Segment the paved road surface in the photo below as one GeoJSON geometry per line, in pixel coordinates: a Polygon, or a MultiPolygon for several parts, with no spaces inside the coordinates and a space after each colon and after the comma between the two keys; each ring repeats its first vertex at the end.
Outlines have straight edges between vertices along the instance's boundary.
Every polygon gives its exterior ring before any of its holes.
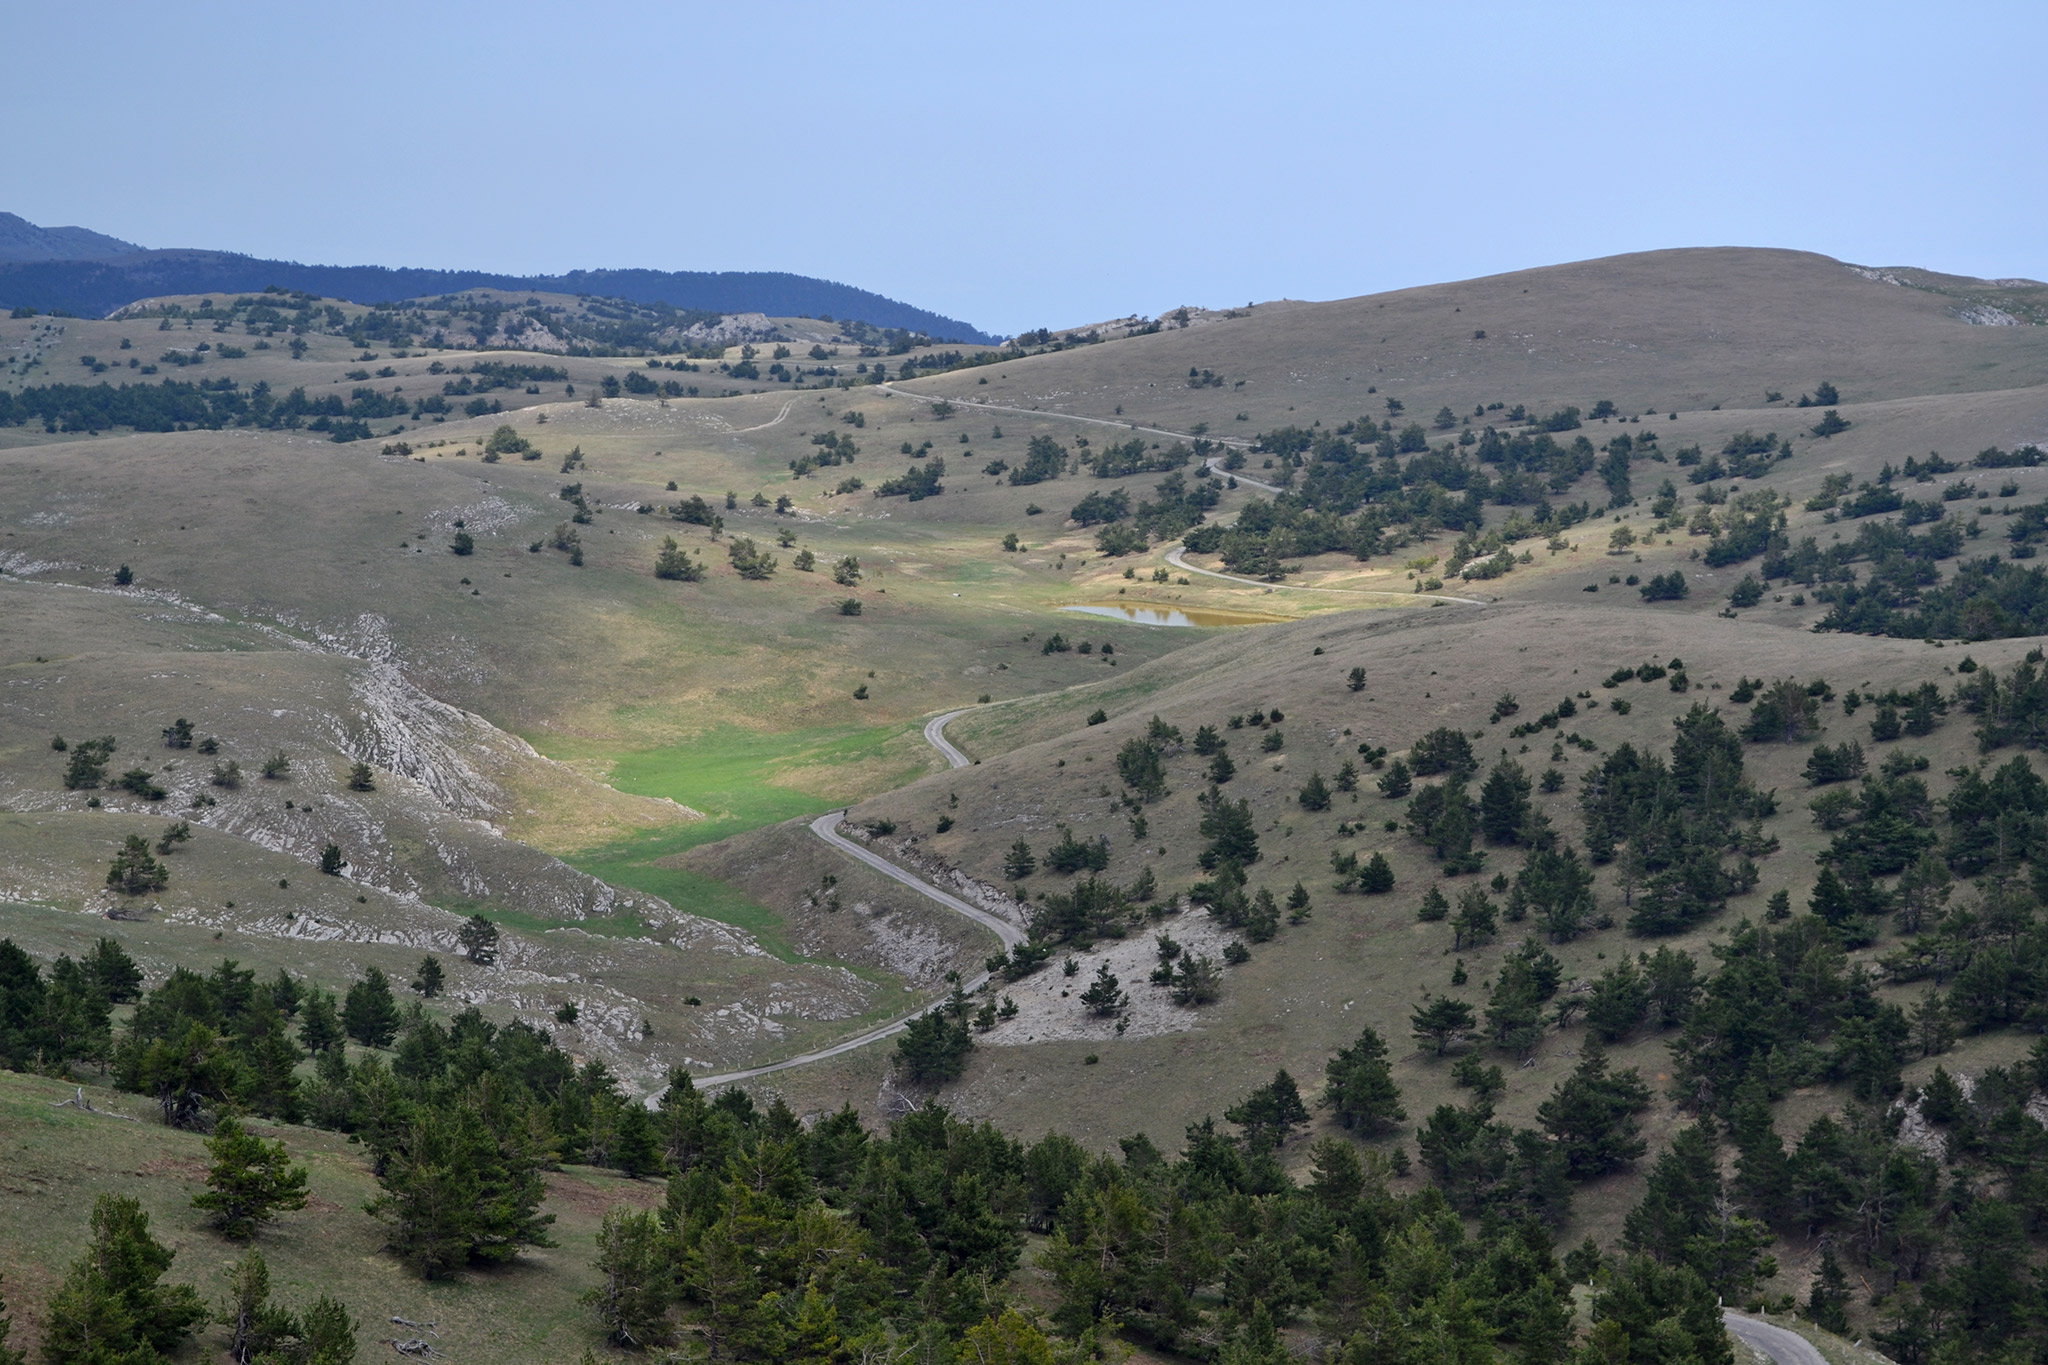
{"type": "Polygon", "coordinates": [[[936,887],[837,832],[841,817],[840,813],[829,813],[813,821],[811,827],[814,833],[840,850],[945,907],[974,921],[997,935],[1006,949],[1024,943],[1026,935],[1021,930],[1006,920],[936,887]]]}
{"type": "MultiPolygon", "coordinates": [[[[843,812],[829,812],[810,823],[813,833],[835,848],[996,934],[1006,950],[1024,942],[1027,935],[1010,923],[928,883],[837,832],[843,812]]],[[[705,1088],[734,1083],[842,1055],[901,1033],[925,1009],[921,1008],[909,1015],[832,1045],[766,1065],[694,1079],[696,1087],[705,1088]]],[[[968,766],[972,761],[944,736],[945,725],[971,707],[936,716],[923,730],[926,738],[954,768],[968,766]]],[[[969,993],[977,989],[989,979],[984,971],[962,984],[969,993]]]]}
{"type": "Polygon", "coordinates": [[[972,760],[945,738],[944,729],[949,722],[973,708],[961,708],[939,715],[927,723],[923,731],[925,739],[946,759],[951,767],[956,769],[971,765],[972,760]]]}
{"type": "Polygon", "coordinates": [[[1765,1353],[1778,1365],[1826,1365],[1825,1359],[1815,1346],[1805,1338],[1789,1330],[1725,1309],[1722,1315],[1728,1330],[1741,1341],[1765,1353]]]}

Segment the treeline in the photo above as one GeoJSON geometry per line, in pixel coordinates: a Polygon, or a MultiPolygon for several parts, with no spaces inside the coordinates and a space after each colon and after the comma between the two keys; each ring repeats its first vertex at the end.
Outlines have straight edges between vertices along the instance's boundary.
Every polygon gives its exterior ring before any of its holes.
{"type": "Polygon", "coordinates": [[[279,399],[264,380],[243,392],[231,378],[194,383],[169,379],[157,384],[36,385],[14,393],[0,391],[0,425],[18,426],[39,420],[48,431],[93,432],[121,427],[150,432],[254,426],[272,429],[308,429],[334,433],[335,439],[365,439],[370,433],[365,423],[427,410],[421,404],[434,401],[444,411],[446,404],[434,399],[410,405],[395,392],[387,394],[366,386],[355,387],[346,401],[336,393],[310,399],[302,386],[279,399]]]}
{"type": "MultiPolygon", "coordinates": [[[[347,1042],[325,1034],[334,1003],[283,976],[263,984],[229,961],[204,975],[181,969],[146,995],[121,951],[104,941],[86,964],[55,965],[103,1017],[109,988],[141,1000],[112,1052],[114,1074],[165,1098],[165,1118],[194,1126],[221,1116],[206,1204],[221,1222],[235,1199],[287,1210],[302,1201],[283,1150],[246,1136],[225,1115],[301,1108],[303,1118],[359,1137],[385,1192],[369,1208],[390,1226],[390,1251],[424,1275],[501,1262],[549,1240],[538,1172],[561,1161],[587,1161],[669,1182],[659,1209],[615,1208],[603,1222],[589,1304],[616,1346],[665,1349],[689,1332],[713,1359],[839,1361],[885,1352],[939,1362],[1115,1359],[1118,1334],[1200,1359],[1284,1362],[1283,1327],[1307,1327],[1347,1360],[1441,1345],[1449,1309],[1465,1354],[1560,1363],[1573,1353],[1570,1277],[1602,1276],[1595,1310],[1609,1341],[1679,1341],[1699,1360],[1729,1363],[1709,1287],[1693,1271],[1575,1251],[1568,1273],[1540,1221],[1493,1218],[1470,1230],[1437,1188],[1397,1195],[1387,1184],[1394,1165],[1340,1137],[1318,1141],[1306,1186],[1286,1174],[1281,1153],[1309,1122],[1309,1103],[1286,1072],[1190,1130],[1177,1157],[1139,1135],[1104,1157],[1057,1133],[1027,1144],[927,1105],[874,1132],[848,1108],[806,1124],[778,1100],[764,1110],[736,1088],[709,1099],[678,1072],[652,1108],[623,1099],[596,1064],[579,1068],[534,1029],[490,1026],[470,1008],[444,1023],[392,1003],[387,983],[368,973],[339,1012],[358,1045],[397,1048],[350,1061],[347,1042]],[[318,1043],[315,1077],[297,1089],[258,1054],[296,1019],[302,1044],[318,1043]],[[1015,1279],[1033,1235],[1047,1239],[1036,1260],[1051,1291],[1044,1317],[1028,1308],[1015,1279]]],[[[132,1205],[114,1199],[96,1215],[95,1238],[147,1267],[98,1301],[156,1309],[159,1333],[133,1337],[143,1361],[175,1348],[205,1316],[191,1290],[158,1281],[172,1261],[132,1205]]],[[[346,1313],[325,1300],[301,1318],[269,1309],[259,1257],[234,1267],[234,1299],[221,1316],[240,1333],[268,1325],[284,1359],[344,1361],[355,1345],[346,1313]]],[[[1383,1043],[1369,1031],[1332,1061],[1321,1101],[1364,1137],[1384,1133],[1402,1118],[1383,1043]]],[[[47,1015],[51,986],[11,943],[0,950],[7,1020],[47,1015]]],[[[1601,1163],[1588,1141],[1625,1160],[1630,1139],[1607,1140],[1570,1099],[1553,1126],[1588,1171],[1601,1163]]],[[[1630,1076],[1604,1104],[1621,1124],[1641,1083],[1630,1076]]],[[[44,1034],[31,1061],[53,1071],[69,1047],[44,1034]]],[[[1560,1091],[1612,1087],[1589,1062],[1560,1091]]]]}
{"type": "MultiPolygon", "coordinates": [[[[1331,1058],[1313,1098],[1284,1072],[1188,1131],[1176,1156],[1135,1135],[1104,1157],[1057,1133],[1028,1144],[925,1106],[877,1133],[847,1110],[809,1122],[734,1089],[708,1099],[679,1074],[652,1109],[628,1101],[523,1025],[495,1030],[467,1009],[446,1025],[398,1010],[368,976],[341,1011],[355,1034],[398,1044],[396,1058],[350,1061],[340,1040],[321,1047],[306,1116],[360,1136],[387,1191],[373,1209],[392,1223],[392,1249],[426,1274],[503,1260],[547,1238],[535,1171],[572,1159],[669,1179],[661,1208],[613,1210],[601,1231],[592,1308],[617,1346],[657,1350],[689,1333],[720,1360],[847,1359],[882,1348],[942,1361],[1106,1359],[1116,1334],[1197,1359],[1284,1363],[1283,1330],[1315,1336],[1331,1358],[1360,1363],[1421,1358],[1455,1341],[1461,1361],[1731,1363],[1716,1300],[1755,1306],[1776,1237],[1822,1238],[1809,1316],[1843,1332],[1855,1317],[1902,1364],[1986,1359],[2042,1339],[2023,1269],[2048,1218],[2048,1132],[2027,1108],[2048,1077],[2048,1045],[1965,1086],[1942,1070],[1918,1093],[1899,1080],[1905,1059],[1951,1046],[1955,1030],[2024,1026],[2025,1011],[1983,1012],[2048,957],[2048,932],[2031,891],[2009,881],[1945,912],[1938,930],[1960,946],[1951,985],[1909,1014],[1884,1001],[1821,913],[1738,927],[1706,977],[1683,952],[1615,961],[1584,1003],[1583,1055],[1522,1130],[1493,1117],[1504,1079],[1483,1051],[1522,1047],[1499,1000],[1453,1071],[1472,1098],[1439,1107],[1413,1132],[1428,1184],[1405,1195],[1391,1185],[1409,1158],[1334,1136],[1313,1141],[1303,1182],[1283,1162],[1318,1106],[1357,1138],[1385,1140],[1407,1119],[1381,1037],[1369,1030],[1331,1058]],[[1643,1194],[1608,1253],[1588,1242],[1560,1258],[1553,1239],[1577,1187],[1647,1159],[1639,1118],[1652,1096],[1637,1070],[1611,1068],[1600,1044],[1644,1029],[1671,1034],[1673,1090],[1697,1117],[1648,1168],[1643,1194]],[[1847,1111],[1813,1120],[1790,1145],[1775,1131],[1771,1104],[1799,1086],[1840,1085],[1847,1111]],[[1024,1308],[1014,1280],[1036,1235],[1045,1318],[1024,1308]],[[1592,1332],[1576,1333],[1570,1284],[1594,1282],[1592,1332]],[[1898,1129],[1899,1101],[1916,1117],[1915,1137],[1898,1129]]],[[[224,964],[205,976],[181,970],[143,998],[129,1033],[179,1038],[182,1052],[234,1065],[248,1045],[192,1046],[196,1010],[244,1041],[278,1032],[292,996],[310,1021],[322,996],[224,964]]],[[[52,968],[74,995],[140,994],[132,962],[105,942],[86,961],[52,968]]],[[[1532,944],[1503,961],[1501,983],[1539,1000],[1568,1001],[1557,960],[1532,944]]],[[[1413,1031],[1424,1048],[1455,1049],[1474,1021],[1446,996],[1417,1006],[1413,1031]]],[[[9,945],[0,952],[6,1019],[33,1017],[33,965],[9,945]]],[[[133,1291],[164,1307],[173,1337],[198,1320],[197,1302],[157,1283],[168,1256],[133,1291]]],[[[145,1247],[131,1215],[110,1207],[96,1236],[145,1247]]],[[[228,1087],[203,1097],[210,1114],[243,1108],[228,1087]]]]}

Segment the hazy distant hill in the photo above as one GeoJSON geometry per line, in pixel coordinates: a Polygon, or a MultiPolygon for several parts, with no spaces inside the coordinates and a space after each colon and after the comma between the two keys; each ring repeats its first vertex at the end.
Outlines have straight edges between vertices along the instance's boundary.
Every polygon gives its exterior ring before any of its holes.
{"type": "Polygon", "coordinates": [[[79,227],[41,227],[11,213],[0,212],[0,262],[32,262],[94,260],[140,252],[145,249],[133,244],[79,227]]]}
{"type": "Polygon", "coordinates": [[[12,214],[0,214],[0,306],[27,306],[99,317],[137,299],[161,295],[256,292],[271,284],[365,304],[484,288],[597,295],[727,313],[757,312],[775,316],[823,316],[924,333],[940,340],[986,343],[996,340],[970,324],[850,286],[783,272],[670,272],[650,270],[576,271],[561,275],[525,277],[474,271],[309,265],[209,250],[148,250],[79,228],[40,228],[12,214]]]}

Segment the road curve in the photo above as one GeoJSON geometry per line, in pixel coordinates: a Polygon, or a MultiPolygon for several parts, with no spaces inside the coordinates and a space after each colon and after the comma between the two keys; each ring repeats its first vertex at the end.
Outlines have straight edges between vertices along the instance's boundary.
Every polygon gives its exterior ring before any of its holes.
{"type": "Polygon", "coordinates": [[[1167,552],[1166,561],[1183,570],[1249,586],[1388,597],[1404,600],[1420,599],[1477,606],[1487,606],[1484,600],[1445,594],[1417,593],[1404,593],[1392,591],[1326,587],[1285,583],[1271,584],[1189,564],[1184,559],[1185,547],[1177,547],[1167,552]]]}
{"type": "Polygon", "coordinates": [[[1767,1355],[1777,1365],[1826,1365],[1825,1358],[1811,1342],[1794,1332],[1730,1310],[1723,1310],[1723,1319],[1727,1329],[1740,1341],[1767,1355]]]}
{"type": "Polygon", "coordinates": [[[842,818],[842,813],[829,813],[814,820],[810,826],[815,834],[838,849],[945,907],[972,920],[997,935],[1006,949],[1019,945],[1027,939],[1024,932],[1006,920],[939,889],[838,833],[837,827],[842,818]]]}
{"type": "Polygon", "coordinates": [[[923,732],[924,737],[947,761],[950,767],[955,769],[970,766],[972,761],[945,737],[944,729],[949,722],[975,708],[960,708],[936,716],[925,725],[923,732]]]}
{"type": "MultiPolygon", "coordinates": [[[[831,846],[996,934],[1006,950],[1024,942],[1027,936],[1011,923],[937,888],[837,832],[844,812],[830,812],[811,821],[812,832],[831,846]]],[[[922,1008],[901,1018],[829,1046],[757,1067],[692,1079],[698,1088],[726,1085],[829,1059],[886,1039],[906,1029],[910,1021],[926,1011],[922,1008]]],[[[946,723],[974,708],[961,708],[939,715],[925,725],[924,736],[954,768],[969,766],[972,761],[943,735],[946,723]]],[[[990,977],[985,970],[962,984],[969,993],[979,989],[990,977]]],[[[657,1097],[649,1097],[648,1104],[655,1105],[657,1097]]]]}

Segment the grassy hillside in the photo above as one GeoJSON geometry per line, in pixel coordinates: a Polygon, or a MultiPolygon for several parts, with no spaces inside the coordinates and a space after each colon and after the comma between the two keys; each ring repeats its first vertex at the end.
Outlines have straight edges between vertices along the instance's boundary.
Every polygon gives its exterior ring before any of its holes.
{"type": "MultiPolygon", "coordinates": [[[[255,1124],[264,1137],[280,1137],[311,1173],[309,1207],[281,1218],[257,1243],[270,1266],[273,1296],[300,1309],[324,1292],[341,1299],[358,1317],[357,1339],[364,1359],[389,1351],[381,1342],[419,1334],[386,1321],[393,1316],[436,1326],[441,1344],[498,1361],[560,1362],[602,1345],[602,1334],[576,1297],[597,1281],[590,1266],[597,1227],[609,1206],[645,1207],[660,1201],[660,1186],[585,1168],[571,1168],[549,1175],[552,1248],[530,1251],[522,1263],[477,1284],[433,1283],[407,1276],[379,1252],[385,1228],[361,1209],[378,1191],[363,1152],[341,1136],[306,1128],[255,1124]]],[[[176,1252],[167,1282],[192,1284],[210,1305],[227,1298],[227,1269],[246,1249],[217,1236],[189,1200],[204,1190],[208,1158],[200,1135],[161,1128],[133,1098],[90,1089],[97,1114],[55,1105],[72,1096],[70,1088],[45,1079],[0,1071],[0,1206],[10,1234],[0,1240],[0,1274],[5,1277],[17,1348],[41,1338],[41,1308],[86,1244],[93,1201],[104,1192],[140,1199],[156,1237],[176,1252]]],[[[227,1332],[212,1327],[201,1335],[208,1359],[226,1351],[227,1332]]]]}
{"type": "Polygon", "coordinates": [[[1848,401],[2028,388],[2048,376],[2048,342],[2036,327],[1973,326],[1962,318],[1967,300],[1886,280],[1812,253],[1728,248],[1648,252],[1324,303],[1279,302],[1193,317],[1187,327],[1010,362],[998,369],[925,381],[918,386],[947,394],[1187,429],[1200,420],[1221,435],[1247,434],[1293,421],[1342,419],[1399,397],[1421,421],[1443,404],[1462,414],[1478,403],[1519,402],[1538,410],[1610,399],[1626,412],[1759,407],[1770,389],[1793,401],[1822,379],[1833,380],[1848,401]],[[1215,372],[1224,385],[1189,388],[1189,369],[1215,372]]]}
{"type": "MultiPolygon", "coordinates": [[[[1936,592],[1965,559],[2028,550],[2048,468],[1974,457],[2048,438],[2038,399],[2048,362],[2040,327],[1979,325],[1986,306],[2023,316],[2028,286],[1859,270],[1798,252],[1685,251],[1621,258],[1328,304],[1278,303],[1028,343],[937,375],[826,323],[763,319],[789,341],[700,335],[700,357],[365,346],[363,309],[303,336],[213,330],[193,301],[113,320],[0,319],[10,396],[69,382],[206,380],[378,408],[365,440],[258,417],[152,432],[59,419],[0,428],[0,929],[42,959],[115,935],[152,974],[221,953],[339,990],[373,964],[403,982],[429,950],[451,964],[451,1000],[534,1025],[648,1093],[674,1065],[706,1074],[827,1045],[938,997],[996,949],[991,936],[814,839],[807,820],[841,807],[874,850],[1023,920],[1089,875],[1004,872],[1011,846],[1108,839],[1104,881],[1153,886],[1125,935],[1058,944],[1047,968],[989,991],[1018,1010],[983,1034],[960,1079],[934,1092],[893,1075],[887,1046],[854,1051],[753,1085],[809,1116],[850,1103],[879,1118],[933,1097],[1017,1135],[1066,1130],[1095,1150],[1140,1131],[1166,1149],[1284,1066],[1312,1096],[1326,1060],[1370,1024],[1392,1043],[1407,1130],[1471,1093],[1407,1031],[1426,994],[1484,1005],[1530,925],[1466,945],[1415,912],[1428,887],[1503,897],[1528,851],[1495,843],[1475,876],[1446,874],[1376,781],[1428,731],[1464,733],[1484,778],[1502,758],[1558,782],[1530,797],[1561,841],[1581,846],[1580,781],[1624,744],[1662,753],[1695,703],[1745,723],[1750,680],[1827,681],[1816,735],[1743,747],[1746,778],[1778,803],[1757,829],[1756,883],[1680,934],[1649,941],[1625,928],[1637,888],[1602,862],[1592,892],[1605,926],[1551,945],[1567,997],[1626,957],[1668,946],[1702,966],[1782,890],[1803,911],[1834,833],[1803,772],[1815,742],[1922,760],[1933,837],[1952,836],[1938,803],[1983,755],[1957,701],[1929,734],[1881,742],[1842,698],[1964,685],[1963,656],[2006,677],[2034,641],[1885,638],[1812,629],[1899,557],[1794,568],[1905,519],[1958,539],[1910,592],[1936,592]],[[1211,759],[1192,748],[1202,726],[1225,738],[1260,851],[1244,890],[1310,904],[1224,971],[1218,1000],[1191,1010],[1148,983],[1159,932],[1219,961],[1243,931],[1197,908],[1211,759]],[[105,884],[123,838],[158,834],[189,820],[161,891],[123,897],[105,884]],[[1564,410],[1548,468],[1521,483],[1474,456],[1564,410]],[[1270,625],[1184,630],[1061,610],[1075,606],[1223,610],[1270,625]],[[1159,745],[1164,792],[1139,800],[1117,759],[1157,718],[1181,737],[1159,745]],[[1334,511],[1316,478],[1344,441],[1383,488],[1334,511]],[[507,931],[498,967],[458,960],[455,930],[481,912],[507,931]],[[1104,962],[1133,997],[1121,1029],[1075,999],[1104,962]],[[1396,882],[1384,895],[1339,891],[1336,862],[1382,854],[1396,882]],[[732,379],[717,367],[784,343],[798,379],[732,379]],[[64,785],[77,740],[117,740],[100,786],[64,785]],[[965,708],[947,733],[976,763],[949,771],[919,732],[934,713],[965,708]],[[1476,473],[1488,488],[1405,513],[1419,485],[1476,473]],[[1601,685],[1618,668],[1678,661],[1687,680],[1601,685]],[[1186,495],[1208,503],[1161,535],[1127,530],[1186,495]],[[493,362],[548,368],[548,378],[476,391],[493,362]],[[652,575],[669,537],[704,571],[687,582],[652,575]],[[1311,810],[1300,793],[1351,764],[1358,786],[1311,810]],[[181,367],[158,357],[205,338],[245,351],[181,367]],[[1750,517],[1786,559],[1727,550],[1750,517]],[[164,745],[180,716],[219,753],[164,745]],[[1296,513],[1246,566],[1243,536],[1296,513]],[[1684,598],[1650,602],[1639,589],[1678,576],[1684,598]],[[348,864],[338,878],[316,870],[330,842],[348,864]],[[748,578],[743,539],[777,566],[748,578]],[[892,479],[944,492],[877,496],[892,479]]],[[[1524,1127],[1586,1051],[1579,1021],[1504,1052],[1499,1118],[1524,1127]]],[[[1657,1092],[1644,1129],[1659,1144],[1690,1118],[1670,1092],[1672,1031],[1640,1028],[1610,1049],[1657,1092]]],[[[1561,1238],[1614,1241],[1650,1158],[1583,1186],[1561,1238]]],[[[1889,926],[1850,953],[1882,1005],[1917,1011],[1931,984],[1885,967],[1907,937],[1889,926]]],[[[1903,1083],[2012,1063],[2026,1047],[1991,1029],[1904,1065],[1903,1083]]],[[[1848,1100],[1828,1074],[1777,1098],[1787,1139],[1848,1100]]],[[[1815,1248],[1785,1241],[1772,1294],[1805,1288],[1815,1248]]]]}

